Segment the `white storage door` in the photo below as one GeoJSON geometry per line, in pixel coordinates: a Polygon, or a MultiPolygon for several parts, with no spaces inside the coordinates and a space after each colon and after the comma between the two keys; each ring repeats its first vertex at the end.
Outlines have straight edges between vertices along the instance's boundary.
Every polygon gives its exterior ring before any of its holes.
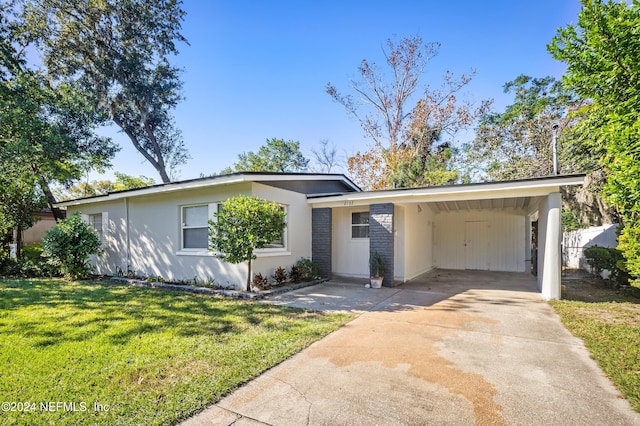
{"type": "Polygon", "coordinates": [[[464,230],[465,234],[465,269],[480,270],[490,270],[490,230],[488,221],[465,221],[465,225],[464,230]]]}

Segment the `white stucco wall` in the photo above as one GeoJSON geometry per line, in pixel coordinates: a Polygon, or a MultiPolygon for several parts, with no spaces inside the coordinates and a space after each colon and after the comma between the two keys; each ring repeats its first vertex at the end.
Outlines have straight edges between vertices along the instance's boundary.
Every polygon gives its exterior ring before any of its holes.
{"type": "Polygon", "coordinates": [[[351,214],[354,212],[369,212],[368,206],[359,206],[361,207],[338,208],[334,208],[332,212],[332,274],[340,276],[369,277],[369,238],[351,238],[351,214]]]}
{"type": "Polygon", "coordinates": [[[107,202],[85,204],[68,208],[70,214],[77,210],[84,214],[106,213],[108,231],[105,235],[104,253],[93,260],[98,273],[112,275],[118,267],[125,271],[129,268],[143,275],[158,275],[168,280],[192,280],[196,277],[201,280],[213,279],[220,284],[238,287],[246,281],[247,267],[246,263],[236,265],[225,263],[206,250],[187,251],[181,249],[181,206],[216,203],[240,194],[253,195],[278,202],[286,206],[288,215],[287,249],[264,251],[253,263],[253,273],[260,273],[269,277],[277,266],[288,268],[301,258],[311,256],[311,220],[310,210],[305,195],[248,182],[210,188],[188,189],[154,194],[107,202]]]}
{"type": "Polygon", "coordinates": [[[496,271],[503,271],[524,272],[526,268],[525,214],[522,210],[504,209],[494,209],[490,210],[479,210],[452,212],[441,212],[435,215],[434,222],[434,267],[446,269],[484,269],[496,271]],[[483,232],[483,249],[486,253],[481,263],[476,259],[469,258],[465,230],[467,222],[476,223],[485,228],[483,232]]]}
{"type": "Polygon", "coordinates": [[[433,268],[433,226],[434,214],[426,203],[398,205],[395,210],[395,239],[395,279],[399,281],[407,281],[433,268]]]}
{"type": "Polygon", "coordinates": [[[103,226],[103,232],[102,253],[95,256],[91,256],[90,260],[94,268],[96,273],[103,275],[112,275],[116,273],[117,268],[127,271],[126,230],[126,208],[124,200],[119,200],[102,203],[89,204],[81,206],[69,206],[67,212],[67,217],[76,212],[80,212],[86,219],[86,215],[102,214],[104,219],[103,226]]]}
{"type": "Polygon", "coordinates": [[[590,267],[586,261],[584,255],[584,249],[596,245],[603,247],[616,247],[618,243],[616,233],[618,226],[617,224],[607,224],[601,226],[591,227],[572,231],[564,232],[563,237],[563,260],[565,265],[570,268],[581,269],[590,271],[590,267]]]}

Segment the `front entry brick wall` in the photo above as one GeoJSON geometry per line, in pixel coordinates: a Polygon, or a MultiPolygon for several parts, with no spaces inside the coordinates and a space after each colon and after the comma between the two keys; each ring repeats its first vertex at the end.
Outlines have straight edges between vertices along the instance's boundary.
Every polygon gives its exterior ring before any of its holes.
{"type": "Polygon", "coordinates": [[[314,208],[312,211],[312,260],[318,264],[321,277],[326,278],[331,278],[332,258],[331,259],[332,241],[332,208],[314,208]]]}
{"type": "Polygon", "coordinates": [[[384,278],[383,285],[389,287],[393,287],[394,267],[394,236],[393,232],[394,218],[394,205],[391,203],[375,204],[370,206],[369,220],[370,226],[370,257],[377,251],[384,261],[386,270],[384,278]]]}

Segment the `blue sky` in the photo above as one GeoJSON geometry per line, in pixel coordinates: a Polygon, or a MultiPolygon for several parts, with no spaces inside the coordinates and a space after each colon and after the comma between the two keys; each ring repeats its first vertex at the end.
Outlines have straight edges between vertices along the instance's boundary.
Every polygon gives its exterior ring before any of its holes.
{"type": "MultiPolygon", "coordinates": [[[[342,106],[333,102],[325,92],[325,83],[330,82],[340,89],[347,90],[349,80],[357,76],[357,67],[363,58],[382,64],[381,48],[387,38],[419,35],[427,42],[441,42],[440,53],[432,61],[423,77],[423,85],[439,86],[446,69],[458,75],[475,68],[477,74],[464,93],[470,100],[494,99],[493,109],[500,112],[513,98],[502,91],[503,84],[522,74],[538,77],[549,75],[560,77],[566,68],[547,53],[546,46],[560,27],[576,22],[581,3],[577,0],[496,1],[347,1],[207,1],[185,0],[183,6],[187,13],[182,30],[191,45],[182,45],[174,63],[183,69],[184,99],[175,112],[177,126],[181,129],[192,159],[180,169],[178,179],[188,179],[215,172],[233,164],[240,152],[255,151],[271,137],[299,141],[306,156],[323,139],[327,139],[343,153],[350,154],[366,148],[368,144],[357,122],[350,118],[342,106]]],[[[91,179],[111,178],[114,170],[133,175],[145,175],[160,181],[156,172],[131,145],[127,137],[114,131],[108,132],[123,148],[113,162],[113,169],[102,176],[94,174],[91,179]]]]}

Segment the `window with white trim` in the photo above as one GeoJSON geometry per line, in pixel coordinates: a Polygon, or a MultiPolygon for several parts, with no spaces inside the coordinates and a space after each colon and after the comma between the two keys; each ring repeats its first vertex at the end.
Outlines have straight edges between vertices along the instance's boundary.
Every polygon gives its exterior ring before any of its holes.
{"type": "MultiPolygon", "coordinates": [[[[209,250],[209,220],[216,221],[215,212],[221,211],[222,205],[217,203],[181,206],[181,250],[199,252],[205,250],[209,250]]],[[[266,246],[257,252],[274,251],[281,251],[287,247],[287,224],[281,237],[266,246]]],[[[286,215],[287,210],[286,206],[281,206],[286,215]]]]}
{"type": "Polygon", "coordinates": [[[99,240],[102,242],[104,241],[103,224],[103,213],[98,213],[96,214],[91,214],[87,215],[87,220],[89,224],[99,236],[99,240]]]}
{"type": "Polygon", "coordinates": [[[204,204],[200,205],[182,206],[181,211],[181,227],[182,249],[196,249],[200,250],[204,249],[208,249],[209,243],[209,225],[208,221],[213,218],[213,212],[217,210],[218,204],[204,204]]]}
{"type": "Polygon", "coordinates": [[[352,212],[351,233],[351,238],[356,239],[369,238],[369,212],[352,212]]]}
{"type": "MultiPolygon", "coordinates": [[[[275,240],[268,244],[263,248],[267,249],[286,249],[287,233],[288,224],[286,224],[282,234],[280,238],[275,240]]],[[[286,219],[286,215],[287,211],[286,207],[281,205],[280,207],[285,213],[285,221],[286,219]]]]}

